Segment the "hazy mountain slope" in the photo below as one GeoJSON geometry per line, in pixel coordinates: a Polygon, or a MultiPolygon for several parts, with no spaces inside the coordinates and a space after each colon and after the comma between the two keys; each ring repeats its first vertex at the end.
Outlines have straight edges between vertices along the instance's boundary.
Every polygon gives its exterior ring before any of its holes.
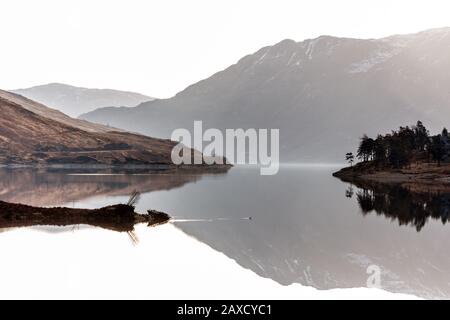
{"type": "Polygon", "coordinates": [[[111,106],[121,106],[134,107],[141,103],[152,100],[153,98],[137,93],[107,89],[93,89],[76,87],[68,85],[56,83],[44,85],[23,89],[14,90],[12,91],[28,98],[60,111],[70,116],[75,117],[79,115],[93,110],[97,108],[111,106]]]}
{"type": "Polygon", "coordinates": [[[174,143],[170,141],[150,138],[145,136],[121,132],[90,132],[44,117],[25,108],[18,103],[5,98],[0,95],[0,164],[52,165],[67,164],[96,164],[119,165],[152,164],[171,164],[170,156],[174,143]]]}
{"type": "Polygon", "coordinates": [[[363,133],[373,134],[386,131],[403,124],[411,124],[420,119],[433,130],[439,130],[445,125],[450,125],[450,28],[422,32],[417,34],[396,36],[375,40],[362,40],[325,36],[297,43],[291,40],[285,40],[273,46],[263,48],[254,54],[245,57],[237,63],[207,79],[194,84],[170,99],[149,102],[132,109],[124,108],[104,108],[81,116],[81,118],[159,137],[169,137],[173,129],[183,127],[192,128],[194,120],[203,120],[206,127],[227,128],[280,128],[281,161],[331,161],[342,160],[344,152],[354,151],[358,138],[363,133]]]}
{"type": "Polygon", "coordinates": [[[34,113],[39,115],[59,122],[83,130],[90,132],[107,132],[115,130],[119,132],[119,130],[106,126],[89,122],[84,120],[75,119],[70,117],[63,113],[57,110],[46,107],[46,106],[29,99],[17,94],[1,90],[0,91],[0,98],[7,100],[19,105],[24,108],[34,113]]]}

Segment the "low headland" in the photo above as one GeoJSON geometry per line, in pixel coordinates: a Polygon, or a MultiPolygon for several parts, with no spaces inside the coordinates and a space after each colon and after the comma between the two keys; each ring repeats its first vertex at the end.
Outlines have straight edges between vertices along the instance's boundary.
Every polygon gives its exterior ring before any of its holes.
{"type": "Polygon", "coordinates": [[[419,120],[416,125],[412,126],[401,127],[397,130],[385,135],[379,135],[374,139],[364,135],[361,139],[356,155],[351,152],[347,153],[346,158],[350,165],[334,173],[332,175],[346,182],[360,181],[375,181],[381,183],[411,184],[422,185],[427,188],[448,189],[450,192],[450,135],[445,127],[440,134],[432,136],[419,120]],[[359,162],[354,165],[357,158],[359,162]]]}

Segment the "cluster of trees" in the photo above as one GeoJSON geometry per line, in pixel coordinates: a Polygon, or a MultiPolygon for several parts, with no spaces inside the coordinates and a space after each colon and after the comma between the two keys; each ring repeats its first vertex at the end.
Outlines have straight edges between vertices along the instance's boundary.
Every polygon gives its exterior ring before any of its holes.
{"type": "MultiPolygon", "coordinates": [[[[421,121],[418,121],[416,125],[412,126],[401,127],[397,130],[385,135],[379,135],[374,139],[364,135],[361,139],[356,156],[359,159],[363,162],[372,162],[380,166],[388,166],[396,168],[401,168],[407,166],[413,161],[426,159],[436,161],[439,166],[447,153],[450,146],[450,141],[448,131],[444,128],[441,134],[434,136],[430,136],[428,131],[421,121]]],[[[352,153],[346,153],[346,160],[352,165],[354,161],[355,157],[352,153]]]]}

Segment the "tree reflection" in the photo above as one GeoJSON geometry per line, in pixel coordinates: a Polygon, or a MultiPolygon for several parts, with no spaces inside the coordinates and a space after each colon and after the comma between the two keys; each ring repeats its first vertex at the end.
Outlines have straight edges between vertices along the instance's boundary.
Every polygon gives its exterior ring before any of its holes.
{"type": "Polygon", "coordinates": [[[353,182],[359,189],[356,193],[356,198],[363,215],[367,215],[373,213],[393,220],[398,221],[399,225],[409,225],[415,227],[419,233],[430,219],[440,220],[444,225],[449,221],[450,209],[450,191],[446,190],[442,191],[436,190],[431,190],[423,187],[419,188],[415,188],[410,185],[397,185],[360,182],[353,182]]]}

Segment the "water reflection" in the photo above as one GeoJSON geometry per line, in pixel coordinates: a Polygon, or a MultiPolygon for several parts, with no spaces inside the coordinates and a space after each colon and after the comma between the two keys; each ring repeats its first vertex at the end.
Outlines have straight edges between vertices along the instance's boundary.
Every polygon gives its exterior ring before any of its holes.
{"type": "Polygon", "coordinates": [[[119,232],[133,232],[135,224],[146,223],[150,226],[154,226],[165,223],[171,218],[165,213],[149,210],[147,214],[140,214],[135,211],[134,204],[117,204],[95,209],[80,209],[61,207],[56,207],[48,208],[8,203],[0,200],[0,229],[11,228],[18,228],[40,226],[48,226],[63,227],[81,225],[87,225],[119,232]]]}
{"type": "Polygon", "coordinates": [[[135,245],[138,241],[138,237],[134,232],[134,225],[145,222],[149,227],[169,222],[169,217],[164,213],[149,208],[145,209],[149,213],[141,214],[134,211],[134,206],[124,206],[120,204],[110,204],[106,207],[89,209],[75,208],[81,202],[91,198],[128,196],[137,191],[145,193],[178,188],[188,183],[197,181],[205,174],[224,174],[228,169],[217,170],[213,172],[203,172],[187,169],[180,170],[118,169],[67,169],[4,168],[0,170],[0,232],[18,228],[28,227],[50,233],[56,233],[72,231],[81,226],[86,227],[97,227],[118,232],[127,232],[131,240],[135,245]],[[63,205],[72,205],[74,208],[63,207],[49,208],[63,205]]]}
{"type": "MultiPolygon", "coordinates": [[[[419,233],[413,228],[399,228],[398,224],[374,214],[361,215],[361,208],[356,200],[359,193],[366,199],[364,188],[342,182],[330,175],[335,168],[282,168],[277,176],[260,176],[257,169],[232,168],[227,174],[211,175],[173,173],[135,173],[127,175],[104,172],[92,172],[80,174],[76,172],[42,172],[31,170],[0,171],[0,199],[12,202],[26,202],[37,205],[67,204],[73,201],[77,208],[97,208],[111,204],[126,202],[131,191],[136,189],[144,193],[135,211],[144,212],[150,208],[168,213],[175,218],[174,225],[180,230],[233,260],[242,267],[262,277],[271,279],[283,285],[299,283],[321,289],[365,287],[368,275],[367,268],[374,264],[382,269],[381,287],[392,292],[409,293],[428,298],[450,298],[450,280],[446,272],[450,267],[450,257],[441,245],[450,241],[450,233],[447,226],[434,219],[428,219],[428,223],[419,233]]],[[[416,205],[410,203],[411,198],[395,191],[386,197],[387,210],[375,207],[394,216],[399,209],[416,206],[426,200],[415,201],[416,205]]],[[[368,195],[382,194],[366,187],[368,195]]],[[[435,206],[427,197],[426,206],[435,206]]],[[[183,272],[183,261],[180,261],[180,272],[183,272]]]]}
{"type": "Polygon", "coordinates": [[[230,217],[229,221],[209,223],[176,223],[177,227],[233,259],[243,267],[286,286],[297,283],[321,289],[365,287],[368,277],[367,270],[372,265],[378,265],[382,271],[381,286],[388,291],[408,293],[429,298],[450,297],[450,283],[446,272],[450,267],[450,257],[441,245],[450,241],[450,231],[438,221],[430,221],[426,229],[419,233],[412,228],[400,228],[389,220],[373,215],[363,216],[356,200],[342,196],[358,192],[356,185],[352,187],[331,176],[333,169],[295,168],[283,168],[278,175],[270,177],[260,177],[256,171],[235,168],[219,184],[206,181],[163,196],[149,194],[146,201],[153,203],[160,209],[182,214],[186,218],[192,219],[230,217]],[[238,220],[247,216],[253,217],[251,221],[238,220]]]}
{"type": "MultiPolygon", "coordinates": [[[[179,170],[175,172],[171,170],[119,170],[107,169],[103,170],[93,169],[36,169],[24,168],[10,169],[2,168],[0,172],[0,200],[7,202],[26,204],[36,206],[54,206],[67,204],[93,197],[106,196],[112,197],[117,196],[128,196],[135,190],[145,193],[163,190],[169,190],[181,187],[185,184],[198,181],[205,173],[189,170],[179,170]]],[[[225,168],[223,172],[217,172],[214,174],[221,174],[226,172],[225,168]]]]}
{"type": "MultiPolygon", "coordinates": [[[[368,181],[352,181],[359,189],[356,193],[356,199],[363,215],[374,213],[379,216],[383,216],[393,221],[397,221],[400,226],[412,226],[419,232],[422,230],[430,219],[439,220],[445,225],[449,221],[450,215],[450,192],[447,187],[438,190],[436,187],[430,188],[426,185],[408,184],[384,184],[368,181]]],[[[346,196],[351,198],[353,194],[347,191],[346,196]]],[[[349,189],[354,188],[350,185],[349,189]]]]}

